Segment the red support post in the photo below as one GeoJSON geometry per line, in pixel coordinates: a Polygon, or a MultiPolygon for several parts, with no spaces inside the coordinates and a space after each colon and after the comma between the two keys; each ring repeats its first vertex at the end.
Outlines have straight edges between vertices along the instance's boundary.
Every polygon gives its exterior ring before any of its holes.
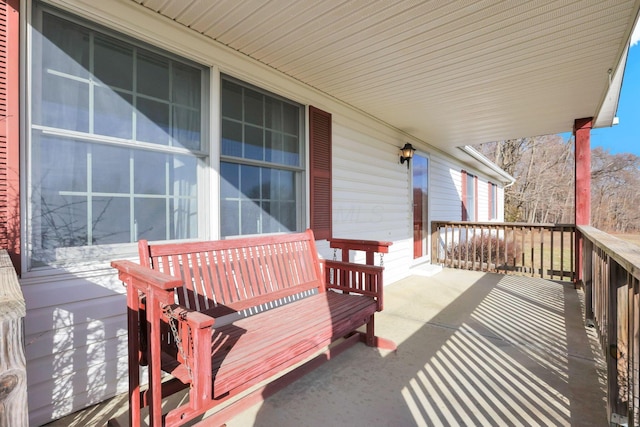
{"type": "MultiPolygon", "coordinates": [[[[590,136],[592,125],[592,118],[584,118],[580,119],[576,119],[574,123],[575,153],[575,225],[590,225],[591,195],[590,183],[591,173],[591,159],[590,136]]],[[[581,283],[583,278],[583,250],[582,248],[583,240],[580,232],[576,231],[575,236],[576,240],[575,261],[576,277],[575,275],[576,284],[581,283]]]]}

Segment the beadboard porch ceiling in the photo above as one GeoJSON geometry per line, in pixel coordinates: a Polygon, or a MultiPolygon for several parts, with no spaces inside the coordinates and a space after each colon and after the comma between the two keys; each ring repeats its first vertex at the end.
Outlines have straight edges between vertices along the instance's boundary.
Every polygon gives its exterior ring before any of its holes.
{"type": "Polygon", "coordinates": [[[213,1],[193,0],[131,0],[309,85],[444,151],[451,151],[454,147],[512,138],[571,131],[575,119],[594,116],[596,127],[610,126],[616,111],[629,38],[640,9],[639,0],[596,0],[480,1],[334,0],[312,1],[288,0],[213,1]]]}

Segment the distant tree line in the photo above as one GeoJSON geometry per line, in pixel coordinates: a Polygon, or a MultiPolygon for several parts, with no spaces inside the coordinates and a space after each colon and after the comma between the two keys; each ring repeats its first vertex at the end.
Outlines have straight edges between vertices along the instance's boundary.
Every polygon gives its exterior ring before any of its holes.
{"type": "MultiPolygon", "coordinates": [[[[516,179],[515,184],[505,188],[505,222],[550,223],[574,223],[574,182],[575,168],[573,139],[566,141],[559,135],[542,136],[516,139],[479,145],[477,149],[516,179]]],[[[629,153],[613,154],[597,146],[591,152],[591,225],[607,232],[634,233],[640,231],[640,157],[629,153]]]]}

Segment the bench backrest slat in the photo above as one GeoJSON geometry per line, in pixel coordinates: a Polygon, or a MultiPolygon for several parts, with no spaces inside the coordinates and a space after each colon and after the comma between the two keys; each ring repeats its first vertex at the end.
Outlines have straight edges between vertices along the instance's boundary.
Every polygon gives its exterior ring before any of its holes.
{"type": "Polygon", "coordinates": [[[324,284],[312,231],[302,233],[237,239],[218,241],[153,244],[140,240],[139,247],[141,264],[182,279],[184,283],[182,289],[176,289],[177,299],[179,303],[191,309],[202,311],[225,308],[238,311],[271,301],[275,297],[284,298],[314,289],[324,292],[324,284]]]}

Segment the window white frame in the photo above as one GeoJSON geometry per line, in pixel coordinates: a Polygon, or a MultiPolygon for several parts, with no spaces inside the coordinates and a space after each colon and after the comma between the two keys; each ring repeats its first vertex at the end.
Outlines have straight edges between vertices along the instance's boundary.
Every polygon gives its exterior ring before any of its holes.
{"type": "MultiPolygon", "coordinates": [[[[269,99],[282,103],[298,110],[297,117],[298,123],[296,133],[279,132],[284,136],[297,137],[297,158],[295,162],[262,158],[240,155],[225,154],[223,146],[223,136],[220,142],[220,188],[219,201],[220,205],[219,228],[220,236],[224,238],[242,235],[263,234],[291,231],[302,231],[306,220],[306,168],[307,162],[305,148],[306,137],[305,128],[305,107],[298,103],[226,74],[220,77],[220,106],[225,102],[222,88],[225,81],[229,82],[245,90],[260,94],[265,100],[269,99]],[[269,225],[265,225],[265,218],[271,223],[275,222],[269,219],[269,213],[264,211],[261,204],[281,201],[273,197],[262,197],[262,193],[256,197],[249,197],[239,189],[240,196],[224,199],[226,190],[222,187],[229,185],[223,178],[223,167],[235,165],[241,167],[258,168],[262,175],[262,171],[279,171],[285,174],[291,174],[294,187],[293,198],[289,202],[294,204],[295,213],[294,230],[281,227],[275,230],[269,225]],[[225,232],[224,221],[228,214],[224,207],[226,201],[228,206],[237,202],[238,206],[235,213],[238,219],[238,234],[225,232]],[[243,204],[247,205],[249,210],[254,211],[249,215],[255,215],[256,225],[255,229],[248,232],[243,232],[243,204]]],[[[245,153],[244,133],[247,126],[254,127],[244,119],[246,105],[242,104],[243,119],[234,119],[224,116],[224,107],[220,111],[220,134],[223,135],[224,121],[242,126],[243,141],[242,153],[245,153]]],[[[270,130],[264,120],[263,125],[256,125],[254,129],[270,130]]],[[[263,141],[265,152],[270,147],[263,141]]]]}
{"type": "Polygon", "coordinates": [[[489,219],[494,220],[498,218],[498,188],[496,184],[489,182],[489,192],[490,190],[489,198],[490,202],[489,211],[489,219]]]}

